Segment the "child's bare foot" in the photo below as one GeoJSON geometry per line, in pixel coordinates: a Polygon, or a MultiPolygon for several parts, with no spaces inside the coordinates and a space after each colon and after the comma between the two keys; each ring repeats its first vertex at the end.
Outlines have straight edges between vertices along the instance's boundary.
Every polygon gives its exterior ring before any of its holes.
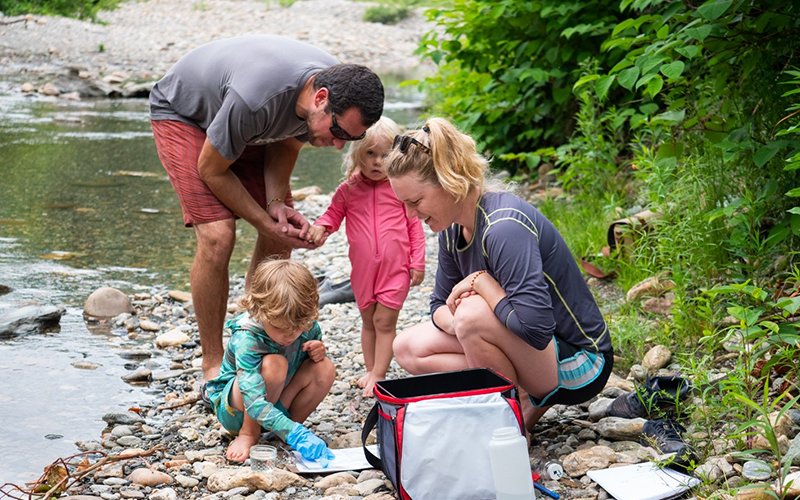
{"type": "Polygon", "coordinates": [[[250,447],[256,444],[260,436],[258,435],[248,435],[240,433],[230,445],[226,453],[226,458],[233,461],[244,462],[249,457],[250,447]]]}
{"type": "Polygon", "coordinates": [[[367,383],[364,387],[364,389],[362,393],[362,398],[367,398],[374,397],[373,391],[374,389],[375,382],[369,379],[367,383]]]}
{"type": "Polygon", "coordinates": [[[370,372],[363,390],[362,394],[362,398],[367,398],[374,397],[374,387],[377,381],[385,379],[386,375],[377,375],[371,372],[370,372]]]}
{"type": "Polygon", "coordinates": [[[369,380],[371,373],[371,371],[367,371],[365,374],[360,377],[357,383],[360,388],[365,388],[369,380]]]}

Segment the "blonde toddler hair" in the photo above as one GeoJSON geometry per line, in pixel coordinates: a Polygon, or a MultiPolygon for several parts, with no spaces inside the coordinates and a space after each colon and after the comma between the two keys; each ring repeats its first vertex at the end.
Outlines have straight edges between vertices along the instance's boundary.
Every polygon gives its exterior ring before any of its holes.
{"type": "Polygon", "coordinates": [[[239,301],[239,306],[247,311],[252,318],[264,325],[269,324],[283,328],[289,327],[296,329],[308,330],[319,315],[319,295],[316,280],[306,267],[295,261],[282,259],[264,261],[257,266],[251,281],[250,288],[239,301]]]}
{"type": "Polygon", "coordinates": [[[373,147],[382,140],[387,142],[391,145],[396,135],[401,134],[402,130],[393,120],[383,115],[379,120],[368,129],[364,138],[358,141],[351,142],[345,154],[343,168],[345,180],[349,179],[361,168],[362,157],[366,150],[373,147]]]}
{"type": "Polygon", "coordinates": [[[484,192],[484,180],[489,167],[489,161],[477,151],[475,141],[469,136],[458,131],[456,127],[444,118],[432,118],[427,121],[422,129],[406,132],[409,136],[432,149],[432,157],[414,144],[410,144],[404,154],[397,149],[392,150],[386,160],[387,166],[386,170],[388,177],[393,178],[416,172],[422,181],[440,187],[455,197],[457,202],[463,200],[474,186],[484,192]]]}

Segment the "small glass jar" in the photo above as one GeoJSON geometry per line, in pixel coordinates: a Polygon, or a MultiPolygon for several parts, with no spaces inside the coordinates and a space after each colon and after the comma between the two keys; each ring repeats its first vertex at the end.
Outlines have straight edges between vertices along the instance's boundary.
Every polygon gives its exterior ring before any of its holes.
{"type": "Polygon", "coordinates": [[[268,472],[274,469],[277,459],[277,451],[276,447],[269,445],[255,445],[250,448],[250,460],[252,472],[268,472]]]}

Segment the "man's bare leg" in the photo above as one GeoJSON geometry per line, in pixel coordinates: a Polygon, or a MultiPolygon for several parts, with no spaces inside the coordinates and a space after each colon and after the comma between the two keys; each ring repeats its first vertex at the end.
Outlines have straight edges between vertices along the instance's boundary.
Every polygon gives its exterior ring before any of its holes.
{"type": "Polygon", "coordinates": [[[235,243],[235,220],[229,219],[194,226],[197,248],[190,275],[192,298],[200,336],[203,356],[202,369],[205,381],[217,377],[223,359],[222,330],[226,312],[229,286],[228,266],[235,243]]]}
{"type": "Polygon", "coordinates": [[[247,273],[245,284],[245,288],[249,289],[251,279],[257,266],[265,259],[271,258],[290,259],[292,249],[284,246],[271,239],[259,234],[256,243],[247,273]]]}

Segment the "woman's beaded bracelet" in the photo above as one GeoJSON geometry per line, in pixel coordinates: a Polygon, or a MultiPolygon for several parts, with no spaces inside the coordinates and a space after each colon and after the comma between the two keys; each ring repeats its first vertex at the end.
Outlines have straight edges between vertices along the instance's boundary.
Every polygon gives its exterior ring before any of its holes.
{"type": "Polygon", "coordinates": [[[280,198],[273,198],[269,200],[266,205],[266,209],[268,210],[272,202],[283,202],[284,200],[280,198]]]}
{"type": "Polygon", "coordinates": [[[480,270],[474,275],[470,283],[470,292],[474,291],[474,285],[476,281],[477,278],[482,274],[488,272],[485,270],[480,270]]]}

